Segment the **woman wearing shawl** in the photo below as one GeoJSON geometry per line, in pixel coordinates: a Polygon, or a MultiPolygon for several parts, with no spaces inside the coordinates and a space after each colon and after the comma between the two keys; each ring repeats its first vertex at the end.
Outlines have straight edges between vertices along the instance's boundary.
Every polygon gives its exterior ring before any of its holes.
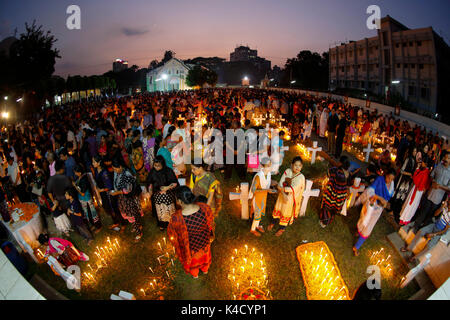
{"type": "Polygon", "coordinates": [[[150,171],[153,165],[154,157],[154,153],[155,139],[153,136],[154,130],[153,126],[151,126],[144,130],[143,136],[143,146],[144,164],[147,171],[150,171]]]}
{"type": "Polygon", "coordinates": [[[305,178],[301,171],[303,164],[301,157],[298,156],[293,159],[291,167],[284,172],[278,185],[279,194],[272,216],[272,223],[268,226],[268,230],[271,231],[278,219],[280,228],[276,234],[278,237],[283,234],[287,226],[293,223],[294,219],[298,217],[301,207],[302,196],[305,186],[305,178]]]}
{"type": "Polygon", "coordinates": [[[358,251],[362,245],[370,235],[380,216],[384,209],[387,205],[393,194],[395,189],[394,184],[395,170],[389,169],[384,176],[379,176],[370,187],[366,189],[356,202],[355,205],[363,204],[363,206],[357,226],[359,237],[353,249],[355,256],[359,255],[358,251]]]}
{"type": "Polygon", "coordinates": [[[175,212],[170,221],[167,231],[171,242],[175,249],[176,254],[187,274],[191,274],[195,278],[197,278],[200,270],[207,275],[212,260],[210,247],[211,243],[214,239],[214,217],[211,208],[206,204],[198,202],[194,203],[196,197],[187,186],[182,186],[176,191],[177,204],[182,208],[175,212]]]}
{"type": "Polygon", "coordinates": [[[48,246],[45,253],[45,256],[54,255],[62,255],[66,248],[71,248],[78,256],[78,261],[89,261],[89,257],[84,253],[76,249],[74,245],[70,241],[60,238],[54,238],[56,237],[49,238],[48,234],[39,234],[38,240],[41,245],[46,245],[48,246]]]}
{"type": "Polygon", "coordinates": [[[404,202],[402,210],[400,214],[400,225],[405,225],[409,224],[414,216],[419,205],[423,194],[428,188],[431,182],[430,177],[430,172],[425,161],[422,161],[419,168],[415,171],[412,177],[413,182],[413,186],[405,202],[404,202]]]}
{"type": "Polygon", "coordinates": [[[176,176],[172,169],[166,166],[165,159],[161,156],[157,156],[154,161],[154,165],[147,178],[147,184],[149,185],[149,189],[152,206],[152,214],[157,217],[158,225],[161,231],[166,229],[171,217],[175,211],[175,195],[174,190],[179,184],[176,176]]]}
{"type": "Polygon", "coordinates": [[[205,171],[207,164],[203,163],[204,164],[192,164],[191,167],[192,173],[190,177],[190,181],[189,186],[193,193],[197,197],[202,196],[206,197],[208,206],[209,206],[213,212],[215,217],[218,216],[222,206],[222,199],[223,197],[219,181],[213,173],[205,171]]]}
{"type": "Polygon", "coordinates": [[[319,214],[319,223],[323,229],[331,223],[335,215],[341,212],[347,198],[348,190],[348,186],[350,162],[346,156],[341,156],[338,166],[332,168],[328,170],[328,180],[323,193],[322,205],[319,214]]]}
{"type": "Polygon", "coordinates": [[[136,235],[135,242],[140,241],[143,235],[142,228],[143,230],[141,219],[144,214],[137,193],[137,188],[141,188],[136,184],[136,178],[126,169],[123,166],[120,162],[113,160],[112,164],[114,172],[114,190],[110,192],[111,196],[118,196],[118,207],[121,213],[122,217],[131,223],[133,227],[133,231],[136,235]]]}
{"type": "Polygon", "coordinates": [[[265,232],[263,227],[259,225],[262,218],[265,215],[267,199],[267,194],[271,186],[271,168],[272,162],[267,158],[263,158],[261,162],[262,167],[258,173],[254,176],[250,190],[249,199],[252,199],[252,203],[251,212],[253,215],[253,221],[251,229],[251,233],[258,237],[262,235],[258,232],[264,233],[265,232]]]}
{"type": "Polygon", "coordinates": [[[397,185],[396,190],[390,202],[390,206],[396,220],[398,221],[403,205],[407,197],[413,183],[412,177],[416,169],[416,161],[415,157],[417,152],[417,150],[414,146],[408,150],[408,155],[403,164],[400,170],[400,176],[396,184],[397,185]]]}
{"type": "MultiPolygon", "coordinates": [[[[138,183],[142,186],[145,186],[146,180],[147,180],[148,172],[145,166],[144,155],[142,144],[142,142],[138,139],[132,143],[132,162],[134,170],[135,171],[138,183]]],[[[137,132],[139,131],[134,131],[137,132]]]]}

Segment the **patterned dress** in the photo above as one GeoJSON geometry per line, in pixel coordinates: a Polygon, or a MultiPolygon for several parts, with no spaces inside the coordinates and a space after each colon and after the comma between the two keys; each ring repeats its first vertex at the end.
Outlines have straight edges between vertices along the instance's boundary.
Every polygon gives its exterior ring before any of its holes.
{"type": "Polygon", "coordinates": [[[118,206],[121,213],[122,217],[130,222],[133,226],[133,230],[136,234],[140,234],[142,229],[141,217],[143,216],[143,211],[138,197],[127,195],[132,191],[135,180],[133,176],[128,170],[124,169],[121,174],[114,173],[114,185],[115,191],[122,191],[125,193],[118,196],[118,206]]]}
{"type": "Polygon", "coordinates": [[[208,200],[212,192],[214,198],[211,204],[211,208],[213,211],[215,216],[219,216],[218,215],[221,209],[222,198],[223,198],[222,192],[220,187],[220,183],[217,179],[213,173],[207,172],[201,177],[197,177],[191,173],[189,188],[190,187],[193,193],[197,197],[201,195],[206,197],[208,200]]]}
{"type": "Polygon", "coordinates": [[[282,194],[279,194],[275,206],[273,213],[273,219],[280,219],[279,226],[285,227],[293,223],[294,219],[298,217],[301,207],[302,196],[305,186],[305,179],[304,175],[300,173],[295,175],[293,174],[292,169],[288,168],[283,174],[278,185],[285,186],[285,182],[287,178],[291,179],[290,186],[285,188],[291,191],[288,195],[287,202],[284,198],[282,194]]]}
{"type": "Polygon", "coordinates": [[[137,176],[137,179],[140,185],[145,185],[147,178],[149,172],[147,170],[145,166],[143,148],[141,147],[137,147],[139,148],[134,148],[132,151],[132,163],[137,176]]]}
{"type": "Polygon", "coordinates": [[[214,221],[214,216],[211,209],[207,204],[201,203],[197,203],[199,210],[191,215],[187,216],[183,216],[181,210],[177,210],[172,217],[167,230],[170,240],[174,247],[178,258],[183,266],[186,273],[197,277],[200,270],[206,274],[212,261],[210,245],[214,238],[214,232],[215,228],[214,221]]]}
{"type": "Polygon", "coordinates": [[[321,223],[325,225],[329,225],[332,221],[335,215],[341,212],[343,206],[346,200],[348,191],[348,178],[345,173],[343,169],[334,167],[334,168],[329,169],[328,174],[329,179],[327,183],[323,194],[322,205],[320,212],[320,219],[321,223]]]}

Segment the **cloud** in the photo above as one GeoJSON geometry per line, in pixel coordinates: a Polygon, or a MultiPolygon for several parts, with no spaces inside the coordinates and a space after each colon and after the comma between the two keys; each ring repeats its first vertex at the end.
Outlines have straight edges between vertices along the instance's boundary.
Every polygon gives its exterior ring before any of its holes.
{"type": "Polygon", "coordinates": [[[150,31],[147,29],[141,28],[134,28],[125,27],[121,28],[121,33],[122,33],[126,36],[133,36],[142,35],[147,33],[150,31]]]}

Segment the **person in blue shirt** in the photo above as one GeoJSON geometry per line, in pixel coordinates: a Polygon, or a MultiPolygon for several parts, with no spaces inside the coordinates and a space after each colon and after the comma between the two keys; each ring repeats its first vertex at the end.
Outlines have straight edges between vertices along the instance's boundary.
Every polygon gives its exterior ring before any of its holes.
{"type": "Polygon", "coordinates": [[[446,233],[450,227],[450,214],[448,206],[449,202],[449,198],[447,195],[444,201],[443,201],[441,206],[435,212],[434,216],[436,217],[440,216],[435,222],[428,225],[424,227],[419,230],[410,244],[406,247],[401,248],[401,252],[411,252],[420,240],[424,237],[428,242],[424,248],[424,249],[409,258],[409,263],[420,257],[424,256],[434,248],[439,241],[441,237],[440,236],[446,233]]]}
{"type": "Polygon", "coordinates": [[[72,225],[75,229],[87,242],[88,246],[92,243],[93,237],[91,233],[85,223],[83,217],[84,213],[80,202],[78,199],[78,195],[77,191],[73,188],[68,188],[65,192],[65,197],[69,204],[69,207],[67,211],[69,217],[72,225]]]}
{"type": "Polygon", "coordinates": [[[76,165],[75,159],[70,155],[68,153],[67,149],[63,148],[65,149],[62,149],[59,155],[60,155],[61,160],[63,160],[65,164],[65,175],[73,181],[75,180],[75,176],[74,169],[76,165]]]}

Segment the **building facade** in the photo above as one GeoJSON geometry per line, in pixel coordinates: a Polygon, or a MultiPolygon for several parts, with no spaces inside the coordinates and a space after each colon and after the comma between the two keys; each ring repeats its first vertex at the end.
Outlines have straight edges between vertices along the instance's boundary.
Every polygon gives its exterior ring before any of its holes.
{"type": "Polygon", "coordinates": [[[192,88],[186,85],[186,78],[189,71],[194,66],[190,64],[186,64],[182,61],[176,58],[172,58],[163,65],[148,72],[146,78],[147,87],[147,91],[151,92],[160,91],[187,90],[192,88]]]}
{"type": "Polygon", "coordinates": [[[113,63],[113,72],[119,72],[127,69],[128,67],[128,62],[124,60],[120,59],[116,59],[113,63]]]}
{"type": "Polygon", "coordinates": [[[381,19],[381,27],[377,32],[377,36],[357,41],[352,41],[330,49],[329,55],[330,59],[329,67],[330,77],[329,87],[331,91],[337,88],[347,88],[365,90],[381,96],[398,93],[407,101],[419,110],[429,114],[436,114],[444,110],[444,104],[445,86],[448,86],[448,57],[449,48],[445,41],[435,33],[431,27],[411,30],[389,16],[381,19]]]}
{"type": "Polygon", "coordinates": [[[230,62],[247,61],[252,62],[256,65],[261,69],[265,69],[270,70],[271,68],[271,62],[261,57],[258,57],[257,52],[257,50],[253,50],[248,47],[244,46],[239,46],[235,48],[234,52],[230,53],[230,62]]]}

